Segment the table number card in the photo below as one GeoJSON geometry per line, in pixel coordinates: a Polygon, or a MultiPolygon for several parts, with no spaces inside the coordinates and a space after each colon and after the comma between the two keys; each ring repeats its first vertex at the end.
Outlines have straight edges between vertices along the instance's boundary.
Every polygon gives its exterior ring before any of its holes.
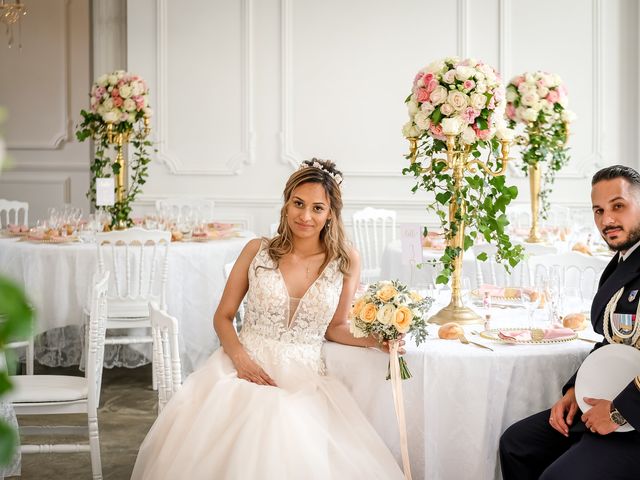
{"type": "Polygon", "coordinates": [[[420,224],[400,224],[400,236],[402,256],[402,264],[412,266],[412,269],[423,262],[422,237],[422,228],[420,224]]]}
{"type": "Polygon", "coordinates": [[[115,196],[114,192],[115,188],[114,178],[96,178],[96,206],[110,206],[114,205],[115,201],[115,196]]]}

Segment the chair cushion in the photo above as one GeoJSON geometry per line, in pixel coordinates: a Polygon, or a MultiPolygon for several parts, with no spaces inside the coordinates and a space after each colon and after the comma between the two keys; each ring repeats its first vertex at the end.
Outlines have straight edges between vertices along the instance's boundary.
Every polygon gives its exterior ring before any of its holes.
{"type": "Polygon", "coordinates": [[[15,387],[7,396],[8,400],[13,403],[38,403],[72,401],[86,399],[88,395],[87,380],[83,377],[52,375],[20,375],[10,377],[15,387]]]}

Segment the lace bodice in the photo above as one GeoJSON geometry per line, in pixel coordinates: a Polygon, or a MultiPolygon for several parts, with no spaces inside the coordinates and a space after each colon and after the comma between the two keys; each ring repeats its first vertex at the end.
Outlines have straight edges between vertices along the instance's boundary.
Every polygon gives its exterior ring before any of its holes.
{"type": "Polygon", "coordinates": [[[282,274],[270,258],[263,244],[249,267],[249,286],[243,326],[240,335],[240,339],[244,346],[256,361],[263,364],[267,355],[271,362],[275,359],[278,363],[293,361],[304,363],[320,373],[324,372],[321,350],[325,332],[335,312],[342,289],[343,276],[335,259],[329,263],[299,301],[297,308],[294,312],[290,312],[291,305],[296,305],[290,299],[282,274]]]}

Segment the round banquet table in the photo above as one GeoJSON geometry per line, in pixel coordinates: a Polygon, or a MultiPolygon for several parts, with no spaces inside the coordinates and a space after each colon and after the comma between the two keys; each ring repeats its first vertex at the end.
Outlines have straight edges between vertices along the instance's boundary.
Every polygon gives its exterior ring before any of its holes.
{"type": "MultiPolygon", "coordinates": [[[[20,241],[14,238],[2,238],[0,242],[0,271],[23,286],[36,310],[36,334],[47,332],[36,340],[36,359],[47,366],[66,366],[80,363],[81,354],[80,327],[84,321],[83,307],[86,303],[88,287],[97,264],[97,246],[91,243],[49,244],[20,241]]],[[[224,265],[235,260],[246,243],[256,235],[245,230],[240,237],[204,242],[173,242],[168,251],[169,272],[166,289],[168,313],[178,319],[180,327],[180,351],[183,371],[186,376],[202,363],[220,345],[212,325],[212,319],[225,285],[224,265]]],[[[122,365],[134,367],[148,362],[147,349],[135,349],[113,346],[113,351],[105,353],[105,366],[122,365]]]]}
{"type": "MultiPolygon", "coordinates": [[[[405,359],[413,376],[403,382],[403,390],[409,449],[413,479],[499,479],[498,443],[501,433],[515,421],[552,406],[561,396],[561,387],[577,369],[594,345],[580,340],[545,345],[505,344],[485,339],[473,333],[482,330],[482,326],[466,326],[467,339],[490,346],[493,351],[451,340],[438,339],[436,326],[431,325],[429,338],[420,347],[407,340],[405,359]]],[[[327,341],[324,348],[328,374],[342,381],[401,465],[400,444],[390,382],[385,380],[389,356],[377,350],[347,346],[327,341]]],[[[494,310],[494,327],[524,325],[524,309],[494,310]]],[[[596,339],[602,338],[591,330],[580,332],[580,337],[596,339]]]]}

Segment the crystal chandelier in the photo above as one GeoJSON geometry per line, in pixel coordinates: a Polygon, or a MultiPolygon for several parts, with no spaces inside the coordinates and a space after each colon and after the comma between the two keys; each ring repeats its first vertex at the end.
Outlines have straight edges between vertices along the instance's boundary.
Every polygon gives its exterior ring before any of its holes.
{"type": "Polygon", "coordinates": [[[21,0],[0,0],[0,22],[5,24],[6,30],[8,37],[8,47],[10,48],[13,46],[14,36],[13,28],[16,23],[18,24],[18,45],[21,50],[21,17],[27,14],[27,10],[24,4],[22,4],[21,0]]]}

